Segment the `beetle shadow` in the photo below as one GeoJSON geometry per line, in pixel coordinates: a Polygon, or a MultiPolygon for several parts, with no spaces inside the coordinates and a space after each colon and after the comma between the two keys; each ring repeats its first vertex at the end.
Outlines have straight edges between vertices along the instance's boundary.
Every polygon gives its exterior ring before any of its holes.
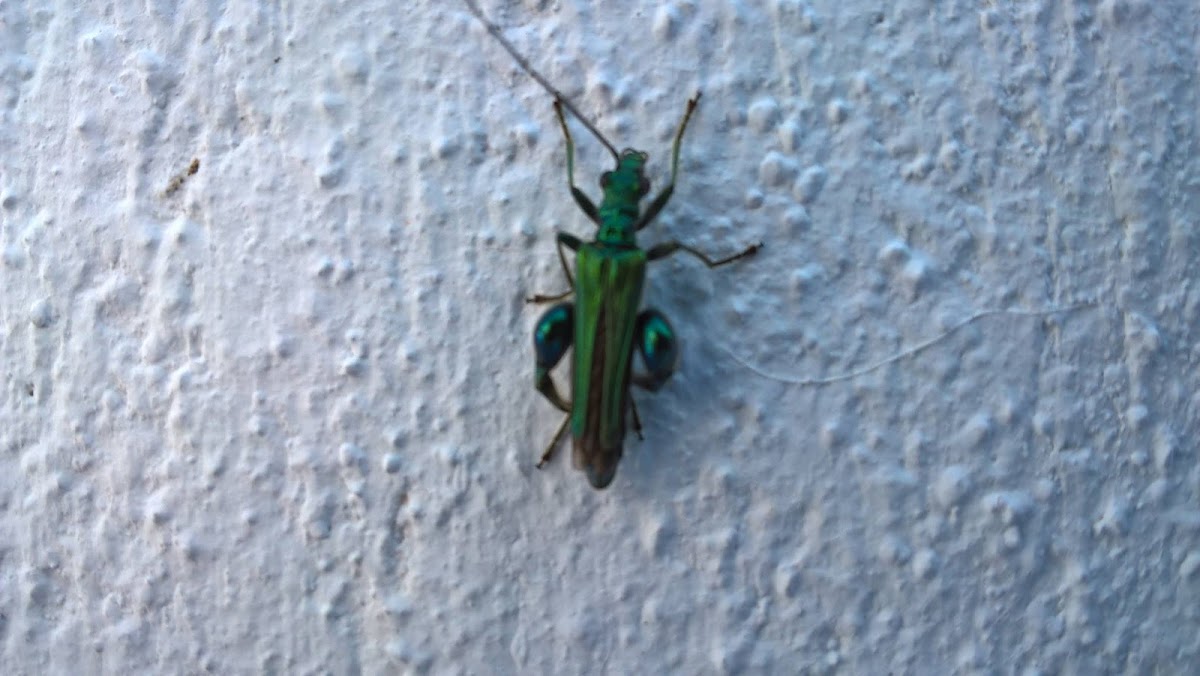
{"type": "MultiPolygon", "coordinates": [[[[635,388],[631,391],[642,421],[644,440],[639,440],[631,429],[626,439],[624,455],[618,478],[623,474],[634,491],[660,497],[694,482],[706,472],[734,460],[739,442],[745,436],[746,392],[736,381],[736,362],[724,363],[721,351],[696,339],[685,341],[681,339],[682,351],[679,369],[657,393],[635,388]]],[[[698,331],[702,323],[689,321],[684,324],[690,331],[698,331]]],[[[635,368],[641,367],[640,360],[635,357],[635,368]]]]}

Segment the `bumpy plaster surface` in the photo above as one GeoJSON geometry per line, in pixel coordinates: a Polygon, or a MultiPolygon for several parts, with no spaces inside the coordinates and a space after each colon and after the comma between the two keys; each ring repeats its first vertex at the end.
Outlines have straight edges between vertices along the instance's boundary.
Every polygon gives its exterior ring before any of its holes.
{"type": "MultiPolygon", "coordinates": [[[[645,301],[667,312],[684,340],[682,369],[659,395],[635,394],[646,428],[606,492],[592,491],[563,454],[543,472],[532,466],[561,418],[533,389],[528,293],[562,290],[553,232],[591,233],[565,189],[564,150],[549,101],[457,2],[0,3],[0,658],[7,673],[989,673],[1189,673],[1200,663],[1200,482],[1194,265],[1200,202],[1195,2],[1017,2],[485,2],[484,10],[617,143],[650,151],[653,179],[662,185],[671,137],[689,94],[705,91],[686,140],[676,197],[643,242],[676,238],[718,255],[763,240],[757,259],[714,272],[684,257],[655,265],[645,301]],[[837,378],[922,344],[984,309],[1041,310],[1083,302],[1094,305],[1059,315],[988,314],[920,351],[853,378],[837,378]]],[[[577,124],[579,183],[592,194],[609,157],[577,124]]]]}

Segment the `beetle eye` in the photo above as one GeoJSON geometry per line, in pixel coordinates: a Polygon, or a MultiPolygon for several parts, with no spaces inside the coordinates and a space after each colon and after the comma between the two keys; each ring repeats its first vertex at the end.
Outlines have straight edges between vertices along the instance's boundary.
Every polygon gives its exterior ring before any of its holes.
{"type": "Polygon", "coordinates": [[[610,182],[611,178],[611,172],[604,172],[600,178],[600,184],[601,188],[607,188],[610,182]]]}

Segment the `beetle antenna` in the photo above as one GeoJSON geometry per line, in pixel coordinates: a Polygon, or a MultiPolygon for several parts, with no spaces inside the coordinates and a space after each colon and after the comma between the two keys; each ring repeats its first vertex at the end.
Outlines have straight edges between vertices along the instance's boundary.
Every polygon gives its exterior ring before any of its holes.
{"type": "Polygon", "coordinates": [[[567,108],[609,151],[619,163],[619,155],[615,148],[584,115],[582,115],[573,102],[556,88],[536,70],[529,63],[503,35],[499,26],[488,20],[473,0],[464,0],[472,14],[486,27],[488,31],[505,49],[523,70],[567,108]]]}
{"type": "Polygon", "coordinates": [[[1035,317],[1057,314],[1072,313],[1082,309],[1101,306],[1101,302],[1095,299],[1086,299],[1071,305],[1035,310],[1017,308],[999,308],[979,310],[940,333],[900,351],[888,357],[862,367],[827,377],[803,378],[773,375],[746,361],[724,346],[720,348],[736,361],[762,377],[779,382],[802,386],[821,386],[854,379],[875,371],[883,367],[916,355],[949,337],[961,329],[982,319],[993,316],[1001,315],[1035,317]]]}

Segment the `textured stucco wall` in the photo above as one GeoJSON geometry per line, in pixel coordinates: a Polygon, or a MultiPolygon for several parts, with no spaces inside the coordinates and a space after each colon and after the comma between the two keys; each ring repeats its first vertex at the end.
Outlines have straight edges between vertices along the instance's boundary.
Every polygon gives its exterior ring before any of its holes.
{"type": "MultiPolygon", "coordinates": [[[[561,290],[553,231],[591,232],[566,190],[563,146],[546,93],[529,80],[457,2],[0,2],[0,659],[6,673],[854,673],[1183,673],[1200,671],[1200,499],[1196,257],[1200,250],[1200,148],[1197,128],[1200,6],[1190,0],[1045,1],[484,2],[512,40],[618,144],[649,150],[657,184],[686,97],[701,88],[705,97],[688,133],[676,197],[643,242],[677,238],[718,255],[764,240],[758,259],[714,272],[683,256],[654,266],[646,301],[667,312],[684,338],[683,369],[659,395],[635,394],[646,427],[607,492],[592,491],[562,453],[544,472],[532,466],[561,418],[533,389],[528,292],[561,290]],[[849,373],[924,342],[982,309],[1050,309],[1085,301],[1095,304],[1065,315],[987,315],[908,358],[825,386],[781,382],[849,373]]],[[[609,159],[577,124],[579,182],[590,194],[609,159]]]]}

